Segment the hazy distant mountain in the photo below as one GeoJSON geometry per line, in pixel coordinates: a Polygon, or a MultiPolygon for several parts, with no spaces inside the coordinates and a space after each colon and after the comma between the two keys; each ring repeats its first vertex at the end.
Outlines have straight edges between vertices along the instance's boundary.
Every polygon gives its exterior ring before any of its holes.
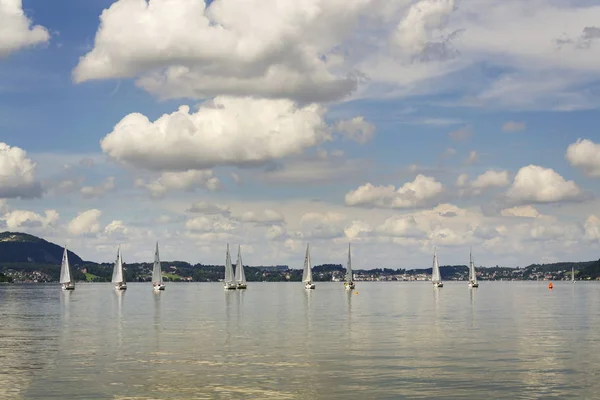
{"type": "MultiPolygon", "coordinates": [[[[0,235],[0,262],[11,263],[30,263],[53,264],[60,264],[61,262],[64,249],[60,246],[35,236],[23,233],[15,232],[2,232],[0,235]]],[[[69,260],[72,265],[83,264],[83,260],[73,252],[68,250],[69,260]]]]}

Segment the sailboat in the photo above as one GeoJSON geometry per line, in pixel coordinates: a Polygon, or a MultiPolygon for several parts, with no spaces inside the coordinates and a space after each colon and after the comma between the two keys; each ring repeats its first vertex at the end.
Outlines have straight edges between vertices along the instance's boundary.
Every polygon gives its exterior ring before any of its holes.
{"type": "Polygon", "coordinates": [[[226,259],[225,267],[224,284],[224,289],[227,290],[235,290],[237,286],[233,281],[233,269],[231,261],[230,253],[229,248],[229,244],[227,244],[226,259]]]}
{"type": "Polygon", "coordinates": [[[572,283],[575,283],[575,277],[574,266],[572,266],[572,272],[571,274],[572,278],[571,282],[572,280],[572,283]]]}
{"type": "Polygon", "coordinates": [[[62,290],[74,290],[75,288],[74,282],[72,281],[69,261],[68,258],[68,254],[66,246],[65,246],[62,259],[59,282],[62,286],[62,290]]]}
{"type": "Polygon", "coordinates": [[[117,258],[114,264],[112,278],[111,282],[115,284],[115,289],[120,290],[126,290],[127,288],[123,272],[123,266],[120,249],[119,245],[117,253],[117,258]]]}
{"type": "Polygon", "coordinates": [[[152,274],[152,279],[153,289],[157,291],[160,290],[165,290],[165,286],[163,282],[162,275],[160,259],[159,255],[158,242],[156,244],[155,256],[152,274]]]}
{"type": "Polygon", "coordinates": [[[469,282],[468,286],[473,288],[477,288],[479,285],[477,281],[476,273],[474,263],[472,257],[472,253],[470,250],[470,254],[469,275],[469,282]]]}
{"type": "Polygon", "coordinates": [[[443,287],[443,284],[441,280],[441,276],[439,268],[438,258],[437,257],[436,251],[434,248],[433,263],[432,274],[432,278],[433,286],[436,287],[443,287]]]}
{"type": "Polygon", "coordinates": [[[315,289],[315,285],[312,281],[312,269],[311,265],[309,248],[309,244],[307,244],[306,254],[305,257],[303,275],[302,280],[305,284],[305,289],[315,289]]]}
{"type": "Polygon", "coordinates": [[[239,245],[238,246],[238,251],[237,262],[235,272],[235,281],[237,284],[237,289],[246,289],[247,287],[247,283],[243,266],[241,254],[241,249],[239,245]]]}
{"type": "Polygon", "coordinates": [[[349,242],[348,253],[348,258],[346,272],[344,286],[346,290],[350,290],[355,288],[355,284],[353,281],[353,273],[351,263],[351,255],[350,244],[349,242]]]}

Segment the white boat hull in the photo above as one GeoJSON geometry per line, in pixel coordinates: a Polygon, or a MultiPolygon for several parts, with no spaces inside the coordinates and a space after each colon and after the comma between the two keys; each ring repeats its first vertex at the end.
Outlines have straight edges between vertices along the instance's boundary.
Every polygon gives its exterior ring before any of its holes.
{"type": "Polygon", "coordinates": [[[355,286],[354,282],[349,283],[348,282],[344,283],[344,285],[346,290],[351,290],[355,288],[355,286]]]}
{"type": "Polygon", "coordinates": [[[247,284],[243,283],[238,283],[237,285],[237,289],[247,289],[247,284]]]}
{"type": "Polygon", "coordinates": [[[62,286],[62,290],[74,290],[75,288],[74,284],[72,283],[63,283],[62,286]]]}
{"type": "Polygon", "coordinates": [[[127,289],[127,285],[124,283],[118,283],[120,284],[116,284],[115,287],[116,290],[125,290],[127,289]]]}
{"type": "Polygon", "coordinates": [[[439,288],[443,287],[443,283],[441,282],[434,282],[433,285],[434,287],[439,288]]]}
{"type": "Polygon", "coordinates": [[[307,282],[306,284],[305,282],[305,289],[309,290],[310,289],[315,289],[315,284],[311,282],[307,282]]]}
{"type": "Polygon", "coordinates": [[[236,285],[232,283],[225,283],[224,285],[224,289],[227,290],[233,290],[237,289],[237,285],[236,285]]]}
{"type": "Polygon", "coordinates": [[[467,285],[471,288],[476,288],[480,285],[477,283],[471,282],[467,285]]]}
{"type": "Polygon", "coordinates": [[[153,286],[153,290],[157,291],[164,290],[165,290],[165,285],[163,284],[158,284],[160,285],[155,285],[153,286]]]}

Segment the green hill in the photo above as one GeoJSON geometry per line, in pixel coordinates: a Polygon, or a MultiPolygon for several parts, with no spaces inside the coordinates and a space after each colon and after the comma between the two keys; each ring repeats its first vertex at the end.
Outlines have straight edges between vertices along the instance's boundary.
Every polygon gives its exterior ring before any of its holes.
{"type": "MultiPolygon", "coordinates": [[[[48,264],[56,264],[60,265],[64,249],[62,247],[32,235],[16,232],[2,232],[0,235],[0,263],[25,263],[48,264]]],[[[83,264],[83,260],[73,252],[68,250],[69,260],[72,265],[78,265],[83,264]]]]}
{"type": "Polygon", "coordinates": [[[576,277],[580,279],[596,279],[600,278],[600,260],[597,260],[599,261],[590,262],[582,268],[579,272],[579,274],[576,273],[576,277]]]}

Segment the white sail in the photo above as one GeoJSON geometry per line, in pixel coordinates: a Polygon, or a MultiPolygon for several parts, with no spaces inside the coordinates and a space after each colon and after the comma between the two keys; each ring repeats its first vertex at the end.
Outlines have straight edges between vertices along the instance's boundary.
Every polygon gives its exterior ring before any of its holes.
{"type": "Polygon", "coordinates": [[[227,244],[226,260],[225,267],[225,271],[224,282],[227,283],[232,283],[233,281],[233,269],[231,261],[230,253],[229,248],[229,244],[227,244]]]}
{"type": "Polygon", "coordinates": [[[575,282],[574,267],[573,265],[572,268],[572,282],[575,282]]]}
{"type": "Polygon", "coordinates": [[[309,246],[307,243],[307,248],[305,257],[303,275],[302,282],[312,282],[312,270],[310,258],[309,246]]]}
{"type": "Polygon", "coordinates": [[[156,244],[155,255],[152,274],[152,282],[157,284],[161,284],[163,283],[162,276],[160,259],[159,254],[158,241],[156,244]]]}
{"type": "Polygon", "coordinates": [[[238,246],[238,253],[236,266],[235,273],[235,280],[237,283],[241,283],[245,284],[246,283],[246,279],[241,255],[241,249],[239,245],[238,246]]]}
{"type": "Polygon", "coordinates": [[[351,263],[351,254],[350,245],[349,243],[348,254],[347,268],[346,270],[345,281],[349,283],[352,282],[353,278],[353,273],[351,263]]]}
{"type": "Polygon", "coordinates": [[[475,283],[477,282],[477,280],[475,268],[474,263],[472,258],[472,254],[470,251],[470,256],[469,275],[469,281],[475,283]]]}
{"type": "Polygon", "coordinates": [[[59,283],[63,284],[64,283],[70,283],[71,281],[70,264],[69,264],[67,248],[65,247],[63,254],[60,273],[60,278],[59,283]]]}
{"type": "Polygon", "coordinates": [[[112,279],[112,283],[123,283],[125,282],[123,272],[123,268],[121,255],[120,250],[120,246],[119,246],[117,254],[117,258],[114,264],[112,279]]]}
{"type": "Polygon", "coordinates": [[[441,277],[437,255],[435,249],[434,251],[433,261],[432,276],[432,282],[436,283],[437,282],[441,282],[441,277]]]}

